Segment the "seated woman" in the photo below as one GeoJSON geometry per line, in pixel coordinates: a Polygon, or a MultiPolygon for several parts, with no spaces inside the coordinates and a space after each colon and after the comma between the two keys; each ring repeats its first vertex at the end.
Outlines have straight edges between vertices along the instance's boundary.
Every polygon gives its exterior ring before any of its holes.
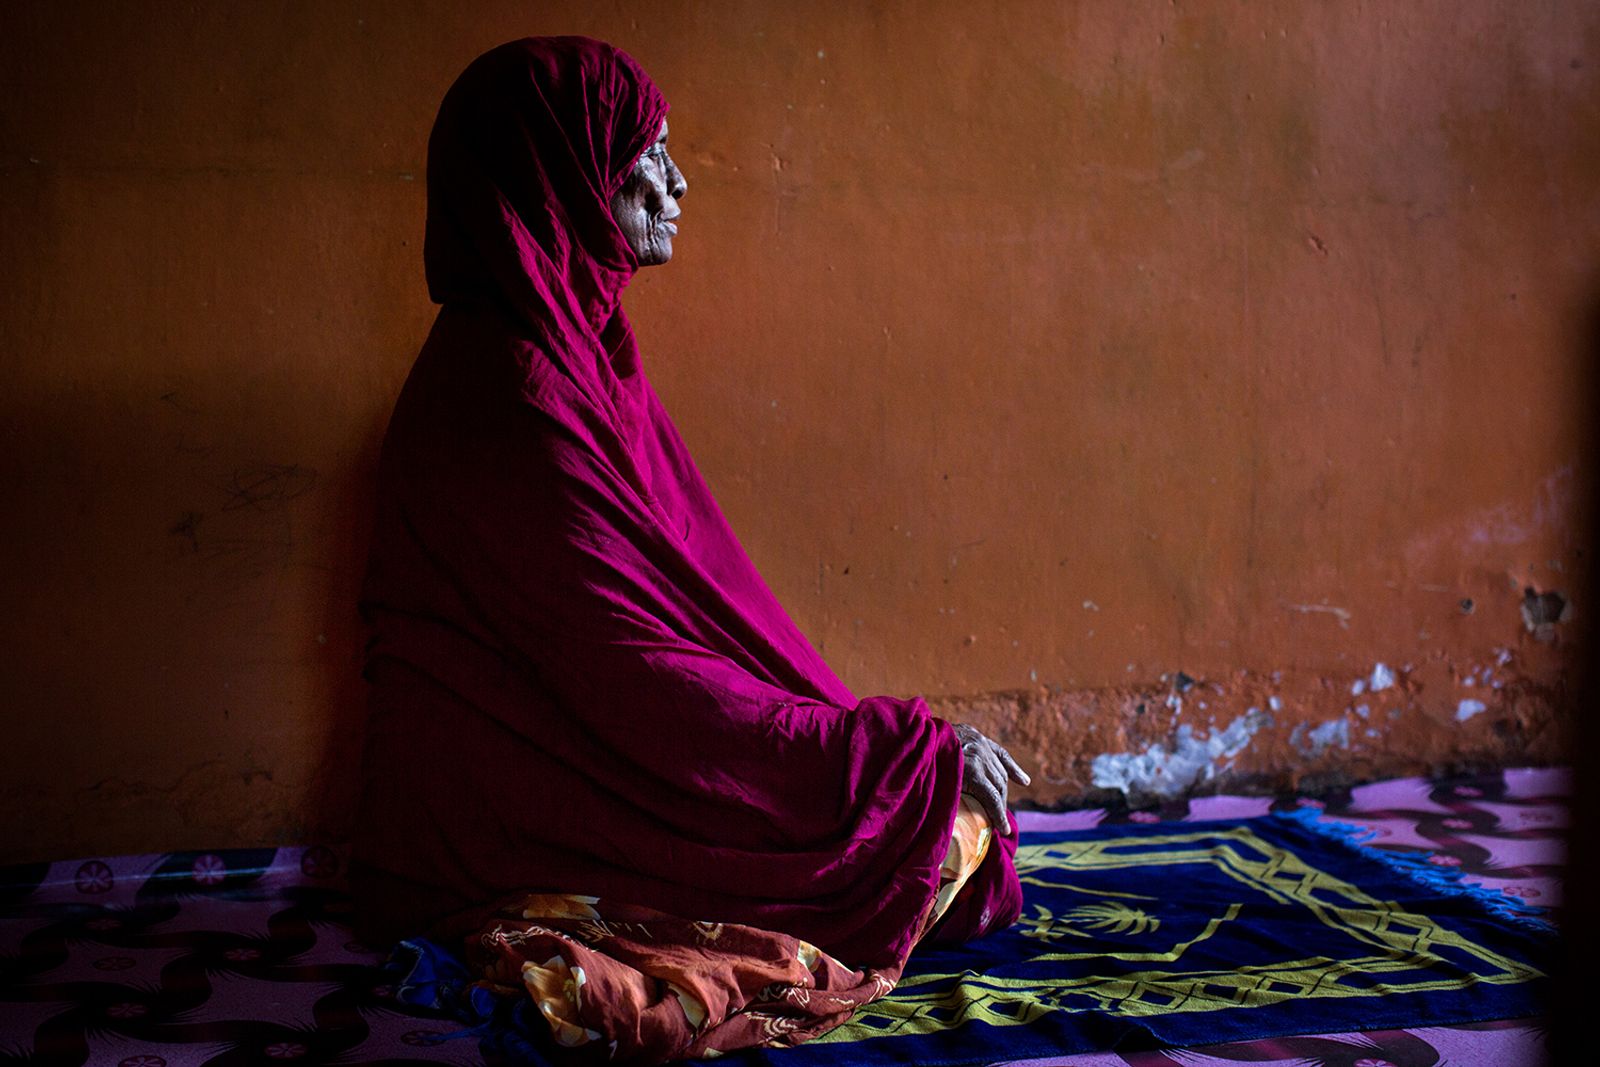
{"type": "Polygon", "coordinates": [[[447,92],[429,142],[425,274],[440,313],[399,397],[382,450],[376,527],[361,607],[369,626],[370,713],[353,873],[363,936],[377,941],[424,933],[461,940],[490,988],[531,992],[562,1043],[604,1042],[618,1058],[656,1059],[801,1040],[840,1023],[854,1007],[889,990],[919,937],[969,939],[1014,922],[1020,907],[1006,779],[1027,780],[1006,752],[971,728],[936,720],[921,699],[857,698],[835,677],[770,593],[730,530],[646,377],[619,297],[636,269],[668,261],[686,183],[667,150],[666,100],[634,61],[619,49],[580,37],[518,40],[479,57],[447,92]]]}

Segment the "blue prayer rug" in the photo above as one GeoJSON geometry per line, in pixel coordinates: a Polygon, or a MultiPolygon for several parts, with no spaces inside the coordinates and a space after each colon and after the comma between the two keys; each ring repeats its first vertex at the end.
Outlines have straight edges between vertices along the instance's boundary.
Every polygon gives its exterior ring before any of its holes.
{"type": "Polygon", "coordinates": [[[918,949],[896,990],[829,1034],[795,1049],[746,1052],[719,1058],[717,1064],[976,1064],[1087,1051],[1222,1042],[1290,1034],[1456,1023],[1537,1015],[1553,946],[1549,928],[1516,899],[1463,884],[1448,867],[1357,847],[1352,829],[1317,822],[1314,809],[1257,818],[1023,834],[1017,860],[1026,895],[1022,920],[1012,928],[961,948],[918,949]]]}

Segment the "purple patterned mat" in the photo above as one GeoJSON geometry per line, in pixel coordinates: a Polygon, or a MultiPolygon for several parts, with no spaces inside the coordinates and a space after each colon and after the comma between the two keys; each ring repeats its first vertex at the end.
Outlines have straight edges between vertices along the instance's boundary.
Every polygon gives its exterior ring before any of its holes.
{"type": "MultiPolygon", "coordinates": [[[[458,1037],[460,1025],[396,1004],[380,956],[351,940],[339,852],[313,847],[136,856],[34,865],[0,872],[0,1063],[173,1067],[244,1064],[478,1063],[477,1041],[458,1037]]],[[[1404,778],[1309,800],[1216,796],[1175,803],[1158,811],[1023,813],[1024,830],[1065,829],[1119,821],[1152,822],[1247,816],[1296,805],[1322,808],[1322,817],[1375,830],[1372,847],[1415,853],[1462,871],[1465,878],[1541,905],[1558,903],[1569,778],[1562,770],[1513,770],[1491,776],[1435,782],[1404,778]]],[[[1182,1050],[1089,1054],[1025,1061],[1028,1067],[1204,1067],[1227,1064],[1348,1067],[1531,1067],[1544,1062],[1544,1027],[1536,1020],[1278,1038],[1182,1050]]]]}

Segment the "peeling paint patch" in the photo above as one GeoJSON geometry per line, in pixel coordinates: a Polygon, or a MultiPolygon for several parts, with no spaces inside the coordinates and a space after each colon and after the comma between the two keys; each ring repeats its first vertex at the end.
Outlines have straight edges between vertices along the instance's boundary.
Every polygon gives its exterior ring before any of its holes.
{"type": "Polygon", "coordinates": [[[1380,662],[1375,665],[1369,681],[1370,690],[1375,693],[1392,687],[1396,680],[1394,673],[1384,664],[1380,662]]]}
{"type": "Polygon", "coordinates": [[[1553,640],[1555,625],[1566,621],[1569,616],[1570,603],[1561,593],[1553,591],[1540,591],[1530,586],[1525,589],[1523,602],[1521,606],[1521,614],[1526,630],[1537,639],[1547,643],[1553,640]]]}
{"type": "Polygon", "coordinates": [[[1309,730],[1304,723],[1298,725],[1290,736],[1291,743],[1301,754],[1310,758],[1318,757],[1329,748],[1335,746],[1348,750],[1350,743],[1349,723],[1344,719],[1340,718],[1327,721],[1309,730]]]}
{"type": "Polygon", "coordinates": [[[1245,749],[1252,738],[1271,719],[1256,708],[1251,708],[1246,714],[1233,720],[1227,727],[1204,738],[1197,737],[1192,726],[1185,724],[1175,730],[1172,752],[1160,743],[1149,745],[1143,752],[1104,753],[1095,757],[1092,766],[1092,779],[1094,787],[1118,790],[1128,796],[1147,795],[1168,798],[1180,795],[1197,783],[1210,780],[1229,766],[1217,767],[1216,761],[1233,757],[1245,749]]]}
{"type": "Polygon", "coordinates": [[[1461,722],[1466,722],[1475,716],[1489,710],[1484,702],[1473,699],[1464,699],[1459,702],[1455,715],[1456,721],[1461,722]]]}
{"type": "MultiPolygon", "coordinates": [[[[1045,685],[993,694],[930,697],[929,705],[939,717],[995,731],[1034,774],[1035,785],[1015,790],[1019,804],[1049,806],[1090,801],[1092,790],[1140,793],[1134,804],[1214,790],[1220,778],[1249,791],[1294,789],[1310,777],[1318,782],[1442,771],[1470,764],[1496,765],[1519,759],[1547,763],[1570,757],[1557,716],[1565,696],[1561,671],[1578,643],[1564,638],[1556,646],[1529,639],[1513,618],[1502,620],[1521,643],[1514,648],[1492,641],[1470,651],[1439,648],[1405,654],[1376,649],[1339,668],[1240,671],[1199,680],[1173,667],[1146,682],[1092,689],[1045,685]],[[1233,721],[1252,713],[1264,728],[1252,737],[1233,721]],[[1461,698],[1476,698],[1484,707],[1467,704],[1458,723],[1455,718],[1461,698]],[[1497,729],[1470,725],[1487,710],[1497,729]],[[1364,679],[1366,693],[1352,697],[1351,682],[1364,679]],[[1233,756],[1234,737],[1249,744],[1233,756]]],[[[1502,608],[1523,591],[1521,582],[1505,590],[1502,608]]]]}

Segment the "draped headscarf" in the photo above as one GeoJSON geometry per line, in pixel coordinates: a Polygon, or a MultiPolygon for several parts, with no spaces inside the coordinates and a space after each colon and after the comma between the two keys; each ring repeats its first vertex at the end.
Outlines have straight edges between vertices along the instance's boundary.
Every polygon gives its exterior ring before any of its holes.
{"type": "MultiPolygon", "coordinates": [[[[961,785],[961,756],[954,732],[918,699],[856,698],[832,673],[771,594],[729,528],[643,372],[619,297],[638,264],[608,204],[661,127],[667,102],[628,54],[598,41],[570,37],[523,39],[492,50],[471,64],[445,96],[429,142],[426,271],[440,313],[395,407],[381,453],[376,522],[361,606],[372,633],[367,655],[370,712],[354,858],[362,927],[372,937],[448,931],[503,894],[529,890],[599,894],[695,919],[742,923],[802,937],[857,967],[902,960],[936,888],[961,785]]],[[[1014,920],[1021,898],[1005,837],[978,877],[969,907],[945,922],[951,936],[970,936],[1014,920]]]]}

